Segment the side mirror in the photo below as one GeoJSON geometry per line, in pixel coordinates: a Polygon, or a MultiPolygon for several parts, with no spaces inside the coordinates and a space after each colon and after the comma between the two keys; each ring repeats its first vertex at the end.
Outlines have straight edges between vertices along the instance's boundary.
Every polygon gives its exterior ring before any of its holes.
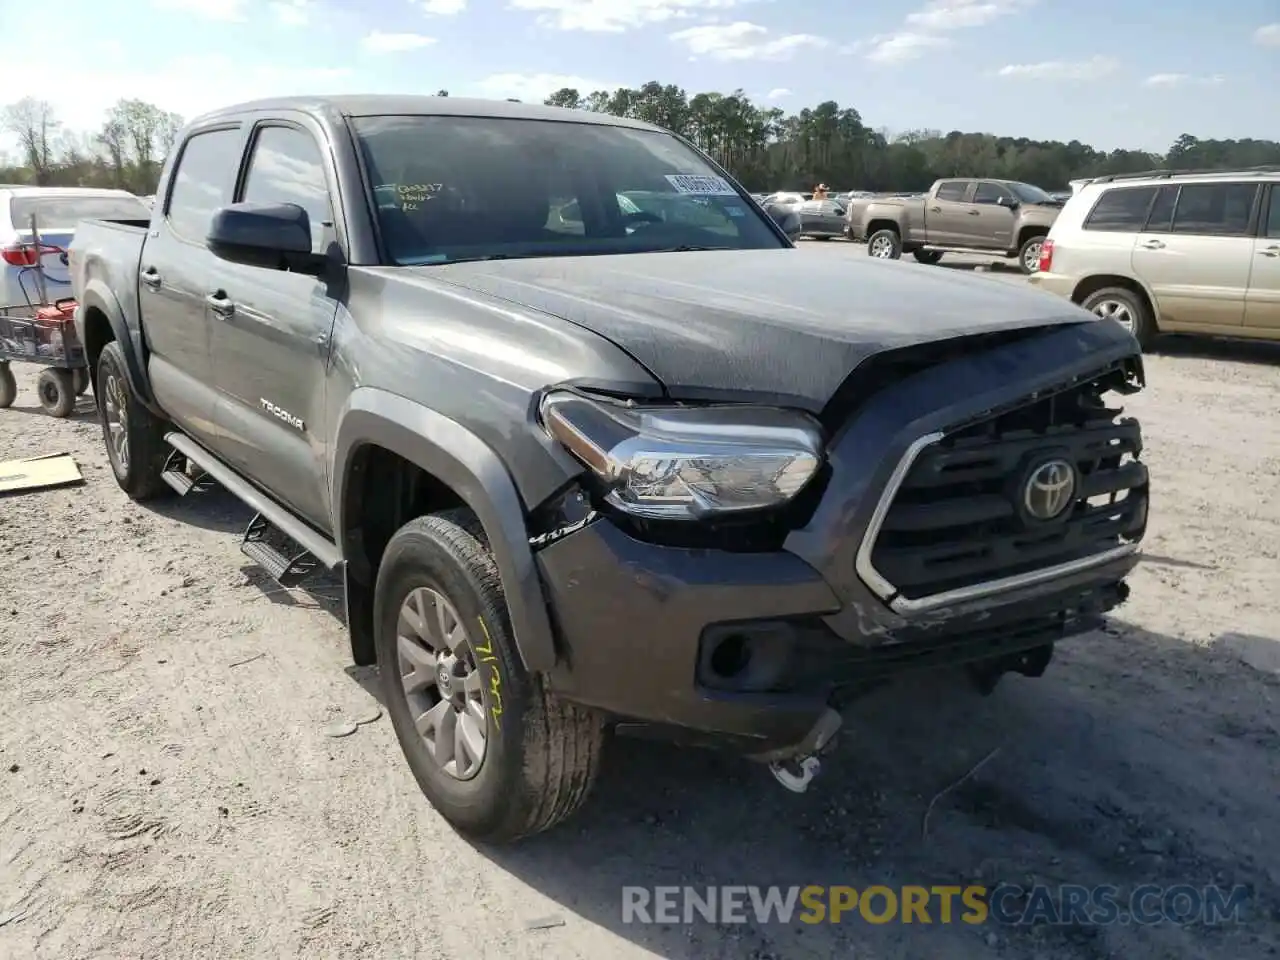
{"type": "Polygon", "coordinates": [[[206,240],[207,248],[221,259],[244,265],[276,270],[285,270],[317,276],[323,272],[326,257],[313,252],[309,215],[301,206],[290,203],[259,203],[245,202],[224,207],[215,212],[206,240]]]}
{"type": "Polygon", "coordinates": [[[776,221],[790,240],[794,241],[799,238],[802,228],[802,221],[799,213],[793,209],[780,212],[780,216],[775,216],[776,221]]]}
{"type": "Polygon", "coordinates": [[[1019,206],[1019,202],[1016,198],[1008,196],[1003,196],[997,199],[997,204],[1010,209],[1015,209],[1019,206]]]}

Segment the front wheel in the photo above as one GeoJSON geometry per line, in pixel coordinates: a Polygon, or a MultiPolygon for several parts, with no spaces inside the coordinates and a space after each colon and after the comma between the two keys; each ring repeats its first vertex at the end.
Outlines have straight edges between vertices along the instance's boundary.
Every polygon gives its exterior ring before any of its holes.
{"type": "Polygon", "coordinates": [[[54,368],[47,368],[39,374],[37,381],[37,394],[42,408],[51,416],[64,419],[73,412],[77,396],[75,392],[71,371],[54,368]]]}
{"type": "Polygon", "coordinates": [[[9,408],[15,400],[17,395],[17,385],[15,376],[7,362],[0,362],[0,409],[9,408]]]}
{"type": "Polygon", "coordinates": [[[452,510],[413,519],[392,536],[381,561],[374,595],[375,639],[382,691],[401,747],[420,788],[439,813],[463,834],[485,842],[508,842],[549,829],[575,812],[587,797],[598,770],[604,735],[602,719],[594,712],[559,699],[524,668],[514,644],[500,578],[480,524],[468,510],[452,510]]]}
{"type": "Polygon", "coordinates": [[[896,231],[889,229],[882,229],[872,234],[867,241],[868,256],[879,259],[900,259],[902,251],[901,246],[901,239],[896,231]]]}
{"type": "Polygon", "coordinates": [[[171,490],[161,477],[169,449],[164,439],[166,424],[147,409],[134,394],[127,377],[124,354],[118,342],[112,341],[105,346],[98,362],[96,399],[109,461],[118,485],[135,501],[151,500],[171,490]]]}
{"type": "Polygon", "coordinates": [[[1034,236],[1028,238],[1021,246],[1018,255],[1020,268],[1024,274],[1028,275],[1038,272],[1040,257],[1045,236],[1034,236]]]}

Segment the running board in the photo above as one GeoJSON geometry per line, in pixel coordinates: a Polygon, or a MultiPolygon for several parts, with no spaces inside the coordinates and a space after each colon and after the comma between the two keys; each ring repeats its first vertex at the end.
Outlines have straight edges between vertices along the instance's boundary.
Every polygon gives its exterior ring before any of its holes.
{"type": "Polygon", "coordinates": [[[197,465],[192,470],[192,462],[181,452],[175,448],[170,451],[160,478],[181,496],[185,496],[193,492],[204,492],[216,485],[214,479],[202,468],[197,465]]]}
{"type": "Polygon", "coordinates": [[[320,562],[310,551],[295,548],[291,540],[274,526],[268,518],[259,513],[254,516],[245,532],[241,548],[242,552],[261,567],[283,587],[296,587],[321,566],[320,562]]]}
{"type": "MultiPolygon", "coordinates": [[[[241,551],[265,569],[284,586],[291,586],[321,567],[331,570],[338,568],[342,562],[341,553],[334,543],[292,515],[284,508],[249,483],[186,435],[173,430],[164,439],[180,455],[256,512],[246,532],[241,551]],[[296,551],[281,549],[283,539],[301,549],[296,551]]],[[[198,486],[205,481],[201,479],[192,486],[198,486]]]]}

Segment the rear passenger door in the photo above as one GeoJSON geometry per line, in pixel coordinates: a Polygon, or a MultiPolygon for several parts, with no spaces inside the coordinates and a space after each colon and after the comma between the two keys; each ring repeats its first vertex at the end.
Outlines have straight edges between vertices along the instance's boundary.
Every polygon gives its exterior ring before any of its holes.
{"type": "MultiPolygon", "coordinates": [[[[338,304],[329,282],[312,276],[221,261],[207,294],[216,302],[211,346],[219,398],[217,414],[230,462],[299,514],[326,533],[331,523],[328,511],[325,392],[330,340],[338,304]]],[[[248,160],[236,201],[298,204],[309,213],[314,251],[324,254],[337,241],[326,150],[320,129],[300,119],[297,123],[274,119],[260,122],[251,133],[248,160]]]]}
{"type": "Polygon", "coordinates": [[[973,182],[965,180],[949,180],[940,183],[935,194],[925,200],[926,207],[925,224],[928,243],[945,246],[966,246],[966,238],[974,229],[969,216],[971,212],[976,216],[977,211],[971,201],[973,182]]]}
{"type": "Polygon", "coordinates": [[[159,404],[171,419],[202,444],[218,452],[221,445],[214,418],[216,393],[210,345],[210,328],[205,298],[208,278],[220,262],[206,247],[206,238],[214,210],[232,200],[244,139],[240,124],[232,122],[194,131],[182,145],[174,172],[168,181],[167,196],[157,198],[165,213],[146,238],[139,267],[138,296],[149,354],[150,381],[159,404]]]}
{"type": "Polygon", "coordinates": [[[1280,182],[1272,182],[1268,188],[1266,213],[1261,217],[1261,227],[1253,243],[1254,253],[1245,308],[1244,326],[1267,336],[1280,337],[1280,182]]]}
{"type": "Polygon", "coordinates": [[[1166,328],[1205,329],[1240,327],[1244,321],[1245,302],[1254,251],[1253,230],[1259,183],[1221,181],[1217,182],[1162,186],[1155,197],[1144,230],[1132,251],[1132,268],[1153,293],[1161,324],[1166,328]]]}

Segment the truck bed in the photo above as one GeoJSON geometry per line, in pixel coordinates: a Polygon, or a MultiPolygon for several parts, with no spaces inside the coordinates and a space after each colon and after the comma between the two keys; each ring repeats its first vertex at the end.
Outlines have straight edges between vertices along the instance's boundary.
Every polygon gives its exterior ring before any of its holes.
{"type": "Polygon", "coordinates": [[[113,292],[121,307],[130,339],[140,336],[138,285],[139,266],[150,222],[145,220],[108,220],[96,219],[80,221],[69,249],[69,268],[73,291],[78,299],[90,283],[100,283],[104,288],[113,292]]]}

